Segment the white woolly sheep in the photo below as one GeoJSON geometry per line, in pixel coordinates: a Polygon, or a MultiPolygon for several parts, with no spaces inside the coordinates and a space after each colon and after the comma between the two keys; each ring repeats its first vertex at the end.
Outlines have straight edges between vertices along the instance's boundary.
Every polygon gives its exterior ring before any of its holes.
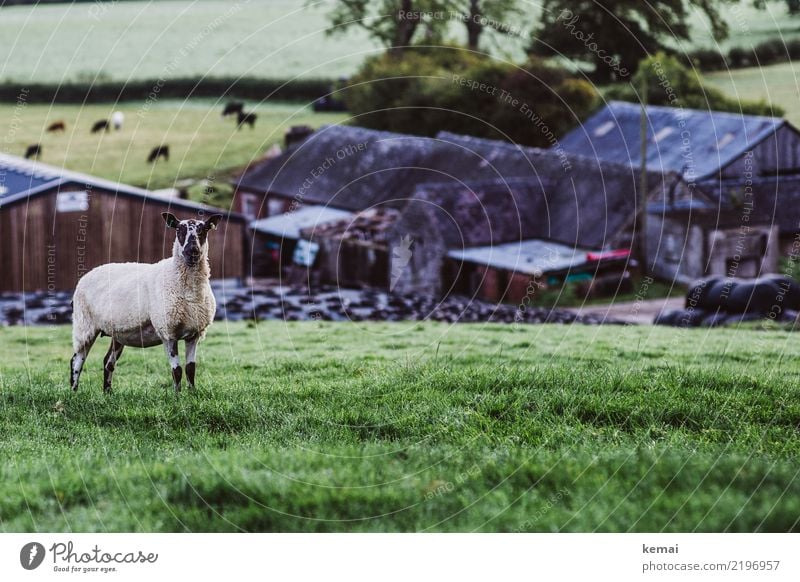
{"type": "Polygon", "coordinates": [[[124,121],[124,114],[119,111],[115,111],[111,117],[111,123],[115,130],[119,130],[122,128],[124,121]]]}
{"type": "Polygon", "coordinates": [[[104,392],[110,392],[113,372],[124,346],[147,347],[163,344],[171,365],[174,389],[180,391],[182,373],[177,343],[183,339],[186,344],[186,376],[190,388],[194,388],[196,347],[215,317],[216,303],[209,284],[210,272],[207,235],[210,230],[215,230],[222,215],[213,215],[205,220],[180,220],[166,211],[163,216],[167,226],[177,230],[172,256],[154,264],[140,263],[111,263],[94,268],[80,279],[73,297],[73,354],[70,366],[72,390],[77,390],[82,367],[92,346],[98,335],[111,336],[111,344],[104,360],[104,392]]]}

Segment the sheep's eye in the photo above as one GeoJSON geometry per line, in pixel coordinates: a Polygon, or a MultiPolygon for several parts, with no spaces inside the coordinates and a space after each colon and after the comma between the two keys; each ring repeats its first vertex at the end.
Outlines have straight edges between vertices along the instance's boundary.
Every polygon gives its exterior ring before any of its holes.
{"type": "Polygon", "coordinates": [[[185,242],[187,232],[187,228],[185,224],[180,224],[177,230],[178,241],[182,244],[186,243],[185,242]]]}

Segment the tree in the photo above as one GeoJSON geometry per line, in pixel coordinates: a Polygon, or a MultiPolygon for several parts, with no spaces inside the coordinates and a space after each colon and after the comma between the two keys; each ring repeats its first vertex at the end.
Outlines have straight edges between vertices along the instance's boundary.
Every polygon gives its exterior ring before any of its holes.
{"type": "Polygon", "coordinates": [[[633,73],[641,59],[660,50],[667,50],[672,41],[689,40],[692,8],[699,9],[707,16],[715,39],[724,39],[728,33],[728,26],[718,11],[721,5],[732,0],[636,0],[543,0],[542,22],[535,29],[531,49],[534,54],[549,56],[561,55],[594,65],[593,77],[599,81],[621,80],[633,73]]]}
{"type": "Polygon", "coordinates": [[[518,0],[338,0],[329,15],[331,26],[327,34],[341,34],[352,28],[359,28],[366,31],[370,37],[389,49],[395,56],[402,53],[404,48],[415,44],[421,34],[426,45],[443,42],[451,30],[451,23],[458,20],[465,25],[467,33],[467,48],[479,51],[481,35],[488,29],[500,34],[521,34],[508,21],[520,14],[518,0]]]}
{"type": "Polygon", "coordinates": [[[352,28],[359,28],[366,31],[370,37],[389,49],[395,55],[402,53],[405,47],[412,45],[417,31],[423,28],[428,38],[440,38],[443,30],[448,21],[447,15],[451,0],[337,0],[336,5],[329,15],[331,26],[326,33],[331,35],[344,33],[352,28]]]}
{"type": "Polygon", "coordinates": [[[467,48],[476,51],[480,49],[480,38],[485,30],[489,29],[503,35],[520,34],[508,23],[512,18],[521,15],[517,0],[462,0],[454,2],[454,9],[460,12],[461,18],[466,25],[467,35],[467,48]]]}
{"type": "Polygon", "coordinates": [[[590,83],[576,78],[564,70],[535,58],[519,66],[495,61],[455,47],[419,48],[408,49],[401,60],[387,54],[369,58],[343,91],[343,96],[357,124],[375,129],[432,136],[443,130],[495,139],[504,139],[525,145],[551,147],[554,139],[579,123],[597,105],[598,95],[590,83]]]}

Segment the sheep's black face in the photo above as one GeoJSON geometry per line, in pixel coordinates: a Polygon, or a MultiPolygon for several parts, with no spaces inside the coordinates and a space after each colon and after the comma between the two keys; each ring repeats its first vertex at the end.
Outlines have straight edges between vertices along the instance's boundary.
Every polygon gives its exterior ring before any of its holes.
{"type": "Polygon", "coordinates": [[[191,219],[187,220],[179,221],[170,213],[163,213],[164,218],[168,226],[177,230],[177,236],[176,241],[179,248],[179,254],[188,266],[196,266],[202,258],[206,249],[208,232],[216,228],[218,221],[222,218],[221,215],[214,215],[210,217],[205,221],[191,219]]]}
{"type": "Polygon", "coordinates": [[[177,238],[181,248],[181,255],[189,266],[195,266],[199,262],[202,255],[202,248],[206,243],[207,231],[201,227],[205,225],[201,221],[188,220],[180,222],[177,228],[177,238]]]}

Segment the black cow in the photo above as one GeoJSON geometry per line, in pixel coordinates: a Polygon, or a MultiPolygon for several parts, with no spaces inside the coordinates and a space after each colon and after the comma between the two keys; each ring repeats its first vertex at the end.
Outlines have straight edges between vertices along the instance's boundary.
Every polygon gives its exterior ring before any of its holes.
{"type": "Polygon", "coordinates": [[[24,158],[29,159],[39,159],[42,153],[42,146],[39,144],[32,144],[27,147],[24,158]]]}
{"type": "Polygon", "coordinates": [[[237,129],[240,129],[244,124],[248,124],[253,130],[257,117],[256,113],[246,113],[242,111],[238,113],[238,118],[237,129]]]}
{"type": "Polygon", "coordinates": [[[108,120],[99,120],[94,123],[91,130],[91,133],[97,133],[104,130],[107,132],[109,131],[109,124],[108,120]]]}
{"type": "Polygon", "coordinates": [[[162,145],[152,149],[147,159],[148,163],[154,163],[159,157],[163,157],[165,161],[169,161],[169,145],[162,145]]]}
{"type": "Polygon", "coordinates": [[[226,117],[230,115],[237,114],[237,115],[242,113],[244,109],[244,103],[237,101],[231,101],[226,104],[222,112],[222,117],[226,117]]]}

